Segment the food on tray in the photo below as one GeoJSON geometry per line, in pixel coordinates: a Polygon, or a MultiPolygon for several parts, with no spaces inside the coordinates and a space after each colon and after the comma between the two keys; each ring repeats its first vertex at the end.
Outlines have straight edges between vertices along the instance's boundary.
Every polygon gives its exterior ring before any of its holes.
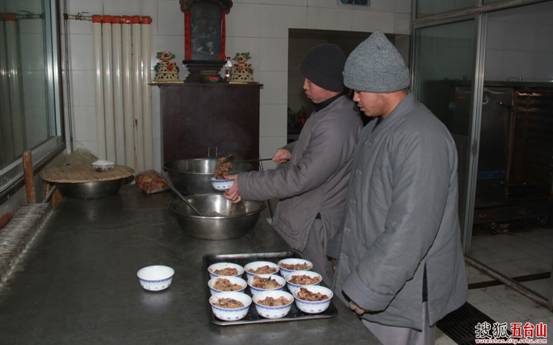
{"type": "Polygon", "coordinates": [[[211,271],[213,273],[220,276],[234,276],[238,274],[238,270],[235,268],[231,267],[227,267],[225,268],[211,271]]]}
{"type": "Polygon", "coordinates": [[[273,266],[265,265],[263,266],[261,266],[255,269],[249,269],[248,272],[255,274],[268,274],[275,273],[277,270],[277,268],[273,266]]]}
{"type": "Polygon", "coordinates": [[[239,308],[244,307],[243,303],[237,300],[230,298],[219,298],[218,300],[214,305],[224,308],[239,308]]]}
{"type": "Polygon", "coordinates": [[[262,289],[268,289],[268,290],[281,288],[281,286],[277,281],[270,278],[254,277],[252,283],[250,284],[254,287],[262,289]]]}
{"type": "Polygon", "coordinates": [[[313,277],[306,275],[294,275],[289,279],[291,283],[299,285],[312,285],[320,283],[320,277],[317,276],[313,277]]]}
{"type": "Polygon", "coordinates": [[[304,288],[300,288],[300,290],[297,294],[297,297],[302,300],[311,301],[320,301],[327,300],[329,297],[326,295],[318,292],[314,293],[304,288]]]}
{"type": "Polygon", "coordinates": [[[216,289],[220,291],[238,291],[242,289],[242,286],[238,284],[234,284],[230,282],[230,280],[223,278],[219,278],[221,279],[217,279],[213,286],[216,289]]]}
{"type": "Polygon", "coordinates": [[[301,270],[307,270],[311,268],[311,266],[309,263],[305,263],[291,264],[281,263],[280,266],[285,269],[296,271],[301,270]]]}
{"type": "Polygon", "coordinates": [[[267,297],[264,299],[258,301],[258,303],[267,306],[282,306],[287,305],[291,303],[291,300],[288,299],[283,296],[276,298],[271,297],[267,297]]]}
{"type": "Polygon", "coordinates": [[[223,157],[219,157],[217,162],[214,174],[215,179],[224,179],[225,177],[226,176],[230,174],[230,171],[232,167],[232,163],[230,159],[231,156],[227,156],[223,157]]]}

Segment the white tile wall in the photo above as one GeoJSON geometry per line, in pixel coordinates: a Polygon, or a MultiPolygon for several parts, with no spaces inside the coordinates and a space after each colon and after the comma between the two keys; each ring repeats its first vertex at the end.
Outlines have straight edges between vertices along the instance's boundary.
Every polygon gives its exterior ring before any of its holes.
{"type": "Polygon", "coordinates": [[[410,14],[395,14],[394,23],[394,29],[393,31],[398,34],[410,34],[410,30],[411,16],[410,14]]]}
{"type": "Polygon", "coordinates": [[[376,12],[374,13],[370,12],[356,11],[351,14],[351,30],[356,31],[368,32],[379,31],[390,32],[394,32],[394,20],[395,14],[391,13],[383,12],[376,12]]]}
{"type": "Polygon", "coordinates": [[[260,113],[260,137],[278,137],[282,136],[282,133],[286,133],[287,119],[286,115],[287,113],[286,104],[266,104],[261,106],[260,113]]]}
{"type": "Polygon", "coordinates": [[[261,105],[268,104],[286,104],[287,78],[287,74],[283,72],[259,72],[256,78],[259,82],[263,84],[263,88],[261,90],[260,103],[261,105]]]}
{"type": "Polygon", "coordinates": [[[71,79],[72,91],[71,98],[74,106],[77,107],[82,106],[91,107],[95,107],[96,101],[95,87],[96,79],[94,70],[72,70],[71,73],[71,79]]]}
{"type": "Polygon", "coordinates": [[[94,59],[93,36],[90,34],[74,34],[69,36],[69,46],[71,50],[71,70],[92,70],[95,64],[94,59]]]}
{"type": "Polygon", "coordinates": [[[96,107],[77,106],[73,108],[74,114],[74,122],[80,124],[75,127],[75,131],[74,135],[76,140],[86,142],[96,142],[96,107]]]}
{"type": "MultiPolygon", "coordinates": [[[[289,28],[309,28],[314,29],[368,31],[380,30],[392,33],[407,33],[410,8],[410,0],[374,0],[370,8],[339,5],[337,0],[234,0],[234,5],[227,19],[227,55],[232,56],[237,52],[247,51],[251,53],[255,80],[265,85],[261,92],[260,127],[260,155],[270,158],[276,149],[286,143],[288,34],[289,28]]],[[[94,152],[96,148],[94,109],[95,105],[94,70],[91,23],[81,21],[70,21],[68,28],[72,87],[72,103],[75,140],[76,147],[84,147],[94,152]]],[[[87,12],[91,14],[130,14],[148,15],[153,18],[152,31],[152,65],[155,65],[155,51],[169,50],[176,54],[176,61],[182,61],[184,53],[184,32],[183,15],[180,11],[178,0],[67,0],[69,13],[87,12]]],[[[161,167],[161,142],[158,89],[152,89],[152,101],[155,161],[157,170],[161,167]]],[[[186,74],[181,67],[181,78],[186,74]]]]}

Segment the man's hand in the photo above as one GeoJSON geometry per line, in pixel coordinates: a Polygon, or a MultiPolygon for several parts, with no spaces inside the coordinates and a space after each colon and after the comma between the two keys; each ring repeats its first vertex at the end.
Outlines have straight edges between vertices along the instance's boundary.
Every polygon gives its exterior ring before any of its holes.
{"type": "Polygon", "coordinates": [[[281,148],[276,151],[272,158],[272,161],[278,164],[280,164],[289,161],[291,158],[291,152],[286,149],[281,148]]]}
{"type": "Polygon", "coordinates": [[[354,302],[350,301],[349,305],[350,309],[354,311],[357,315],[361,316],[367,312],[367,311],[360,307],[356,304],[354,302]]]}
{"type": "Polygon", "coordinates": [[[224,197],[234,203],[237,203],[241,201],[241,198],[239,190],[238,181],[238,175],[229,175],[224,178],[229,179],[234,181],[233,185],[224,193],[224,197]]]}

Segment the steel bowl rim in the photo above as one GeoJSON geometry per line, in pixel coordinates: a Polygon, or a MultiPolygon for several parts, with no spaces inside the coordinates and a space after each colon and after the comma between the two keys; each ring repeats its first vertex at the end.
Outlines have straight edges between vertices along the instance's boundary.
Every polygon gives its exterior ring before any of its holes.
{"type": "MultiPolygon", "coordinates": [[[[176,206],[179,203],[185,203],[182,201],[174,198],[171,202],[169,207],[171,211],[180,215],[188,217],[195,219],[232,219],[237,218],[254,215],[261,213],[265,207],[265,203],[258,201],[248,201],[251,202],[258,203],[260,206],[258,210],[252,212],[248,212],[243,214],[231,216],[204,216],[196,215],[192,213],[188,214],[184,214],[177,211],[176,206]]],[[[212,195],[216,193],[203,193],[201,194],[194,194],[191,196],[195,196],[212,195]]],[[[189,195],[184,197],[190,197],[189,195]]]]}

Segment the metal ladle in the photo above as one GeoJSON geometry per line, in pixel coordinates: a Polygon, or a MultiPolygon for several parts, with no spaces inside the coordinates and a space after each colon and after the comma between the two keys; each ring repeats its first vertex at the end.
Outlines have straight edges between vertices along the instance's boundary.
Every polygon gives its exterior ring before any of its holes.
{"type": "Polygon", "coordinates": [[[201,216],[203,215],[185,198],[177,189],[176,189],[167,175],[168,174],[164,174],[167,184],[172,191],[189,207],[193,210],[196,215],[201,216]]]}

